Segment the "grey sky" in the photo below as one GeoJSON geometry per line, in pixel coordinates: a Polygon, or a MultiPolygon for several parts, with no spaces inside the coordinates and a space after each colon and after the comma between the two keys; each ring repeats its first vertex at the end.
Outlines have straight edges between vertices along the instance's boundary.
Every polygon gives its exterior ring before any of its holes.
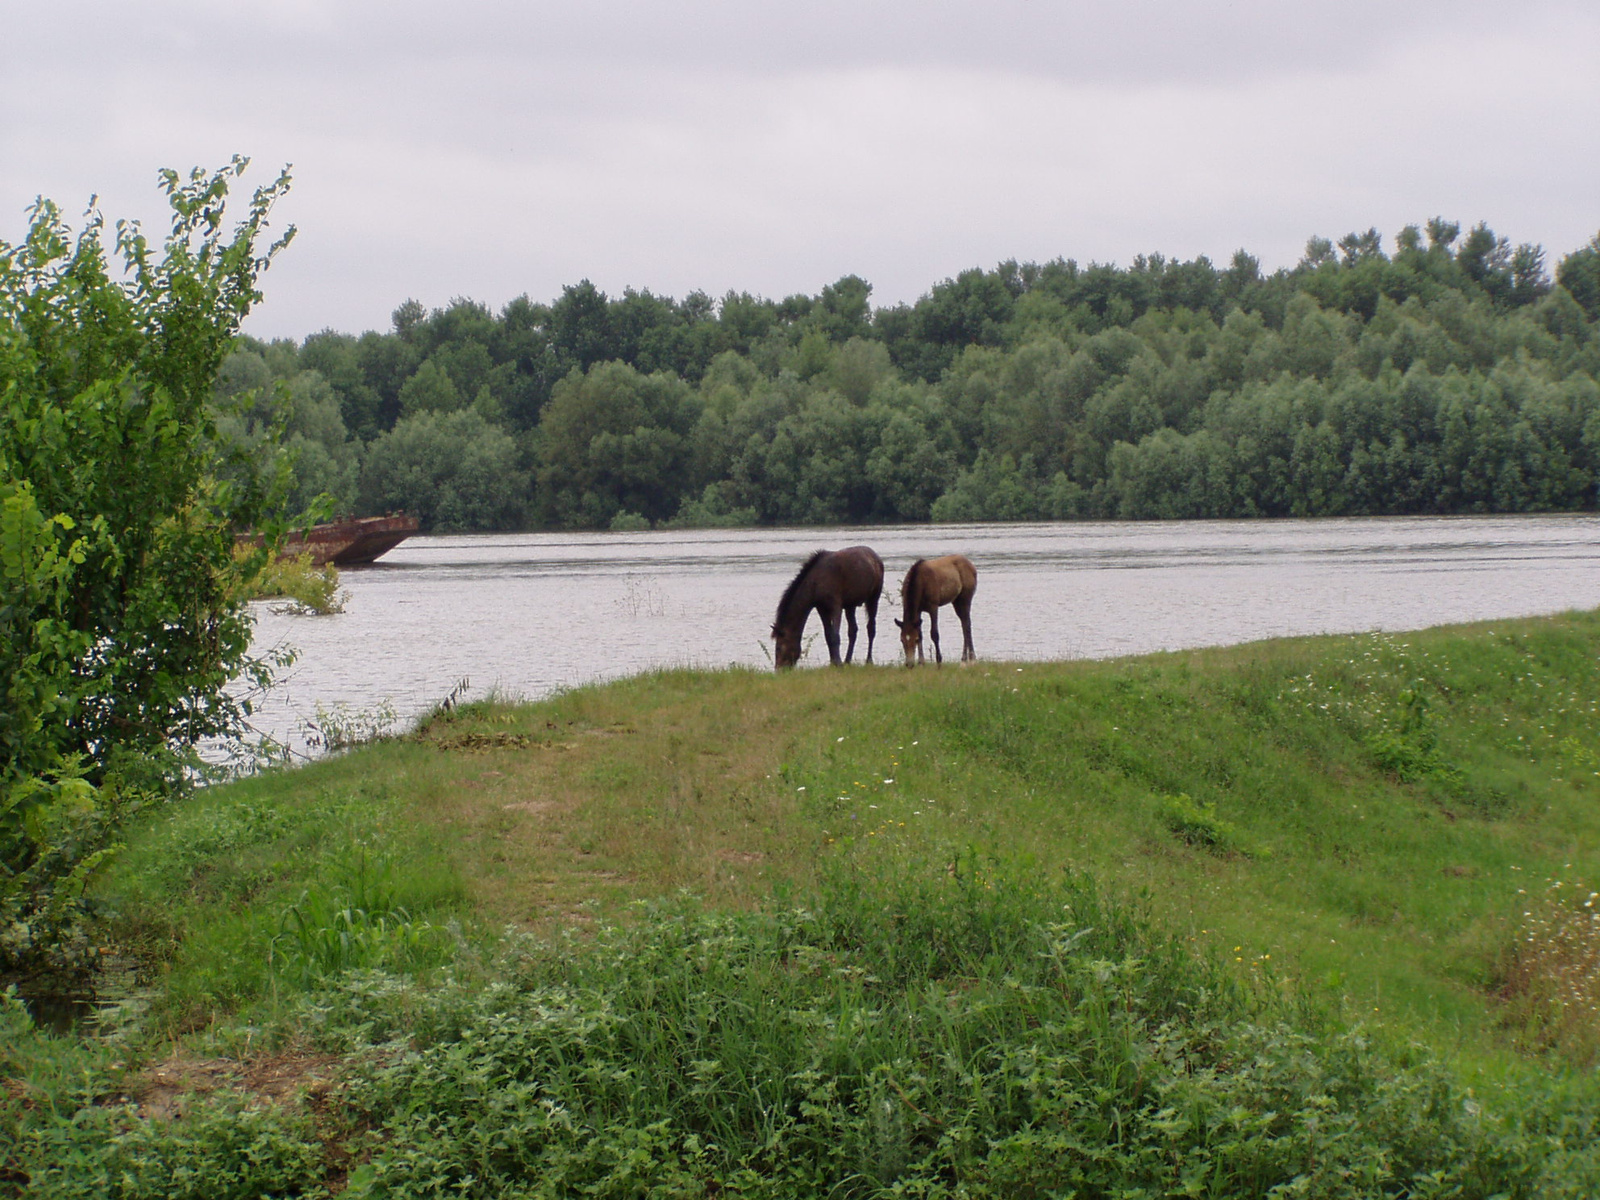
{"type": "Polygon", "coordinates": [[[19,236],[27,204],[41,192],[75,213],[97,192],[107,215],[161,219],[154,169],[223,164],[234,151],[252,155],[256,184],[290,161],[296,186],[277,214],[301,233],[264,282],[267,300],[247,327],[261,337],[387,327],[391,309],[410,295],[433,307],[463,294],[496,307],[522,292],[544,301],[585,276],[607,291],[812,293],[847,272],[871,280],[877,304],[911,299],[964,267],[1061,256],[1124,263],[1142,251],[1223,260],[1243,245],[1273,267],[1294,262],[1307,238],[1378,226],[1386,235],[1437,214],[1546,246],[1553,261],[1600,231],[1600,6],[1589,0],[1414,2],[1120,2],[735,3],[731,0],[568,3],[66,0],[4,17],[8,48],[0,81],[0,238],[19,236]]]}

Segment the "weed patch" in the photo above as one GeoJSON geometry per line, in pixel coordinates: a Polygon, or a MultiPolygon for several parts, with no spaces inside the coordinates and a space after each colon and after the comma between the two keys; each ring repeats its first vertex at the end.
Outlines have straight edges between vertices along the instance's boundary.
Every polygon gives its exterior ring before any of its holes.
{"type": "Polygon", "coordinates": [[[1551,880],[1541,892],[1527,898],[1504,972],[1503,988],[1509,1007],[1508,1017],[1531,1043],[1542,1048],[1559,1050],[1564,1057],[1588,1065],[1600,1059],[1600,895],[1578,879],[1551,880]]]}
{"type": "Polygon", "coordinates": [[[1080,876],[1019,871],[989,859],[870,873],[841,862],[806,901],[723,915],[681,901],[648,905],[632,921],[544,942],[510,942],[492,977],[426,986],[375,970],[331,975],[307,1003],[320,1038],[346,1053],[345,1080],[310,1109],[254,1108],[221,1091],[193,1100],[180,1123],[140,1120],[126,1108],[93,1111],[76,1124],[24,1122],[17,1169],[45,1195],[189,1195],[207,1171],[213,1196],[306,1193],[338,1183],[347,1197],[458,1195],[998,1197],[1057,1194],[1112,1195],[1516,1196],[1577,1195],[1600,1179],[1595,1146],[1572,1136],[1578,1114],[1545,1102],[1494,1111],[1422,1058],[1389,1052],[1360,1029],[1336,1032],[1274,991],[1249,985],[1080,876]]]}
{"type": "Polygon", "coordinates": [[[1186,792],[1171,796],[1157,797],[1157,813],[1170,832],[1187,844],[1221,855],[1238,855],[1250,858],[1269,857],[1268,847],[1253,844],[1239,828],[1218,815],[1214,801],[1196,802],[1186,792]]]}

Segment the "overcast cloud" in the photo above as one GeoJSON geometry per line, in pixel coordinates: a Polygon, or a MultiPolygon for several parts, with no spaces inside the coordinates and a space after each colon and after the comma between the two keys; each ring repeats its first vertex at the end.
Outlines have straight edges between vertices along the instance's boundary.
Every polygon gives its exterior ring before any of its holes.
{"type": "Polygon", "coordinates": [[[1126,262],[1141,252],[1224,260],[1244,246],[1272,267],[1295,262],[1307,238],[1378,226],[1386,236],[1437,214],[1546,246],[1552,263],[1600,231],[1600,8],[1592,0],[1207,2],[764,3],[688,0],[676,4],[260,1],[66,2],[6,15],[0,103],[0,239],[20,236],[28,203],[44,193],[75,214],[97,192],[106,215],[162,220],[154,170],[253,157],[255,184],[292,162],[295,188],[276,215],[301,233],[265,280],[266,301],[247,326],[260,337],[388,327],[391,309],[408,296],[434,307],[464,295],[497,307],[522,292],[543,301],[584,277],[607,291],[813,293],[845,273],[869,279],[877,304],[914,300],[940,278],[1010,258],[1126,262]]]}

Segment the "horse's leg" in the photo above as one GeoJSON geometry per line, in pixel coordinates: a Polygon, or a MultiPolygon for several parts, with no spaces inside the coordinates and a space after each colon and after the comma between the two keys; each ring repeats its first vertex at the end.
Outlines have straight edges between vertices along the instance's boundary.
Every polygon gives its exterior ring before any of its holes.
{"type": "Polygon", "coordinates": [[[961,623],[963,634],[963,646],[962,661],[975,661],[976,656],[972,638],[970,623],[970,608],[972,597],[970,593],[959,597],[952,604],[961,623]]]}
{"type": "Polygon", "coordinates": [[[835,666],[842,665],[839,648],[841,611],[837,606],[826,610],[819,610],[822,620],[824,635],[828,646],[831,664],[835,666]]]}
{"type": "Polygon", "coordinates": [[[880,593],[876,593],[866,602],[867,620],[867,635],[868,641],[867,652],[865,661],[868,665],[872,664],[873,643],[875,636],[876,612],[880,593]]]}
{"type": "Polygon", "coordinates": [[[849,664],[853,659],[853,654],[857,639],[858,631],[858,626],[855,606],[850,606],[844,610],[848,628],[848,647],[843,660],[849,664]]]}
{"type": "Polygon", "coordinates": [[[935,651],[936,665],[942,665],[942,656],[940,645],[938,626],[938,609],[936,607],[930,611],[930,633],[935,651]]]}

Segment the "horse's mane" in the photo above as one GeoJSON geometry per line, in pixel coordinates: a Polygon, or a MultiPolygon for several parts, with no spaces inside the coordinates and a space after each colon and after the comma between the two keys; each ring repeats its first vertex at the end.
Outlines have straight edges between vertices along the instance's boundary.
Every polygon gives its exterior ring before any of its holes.
{"type": "Polygon", "coordinates": [[[796,594],[803,580],[819,561],[830,553],[826,550],[817,550],[808,558],[788,585],[781,598],[778,606],[775,623],[781,622],[796,594]]]}
{"type": "Polygon", "coordinates": [[[902,600],[905,612],[914,614],[920,623],[921,616],[919,604],[923,585],[923,567],[927,560],[918,558],[908,571],[903,585],[902,600]]]}

